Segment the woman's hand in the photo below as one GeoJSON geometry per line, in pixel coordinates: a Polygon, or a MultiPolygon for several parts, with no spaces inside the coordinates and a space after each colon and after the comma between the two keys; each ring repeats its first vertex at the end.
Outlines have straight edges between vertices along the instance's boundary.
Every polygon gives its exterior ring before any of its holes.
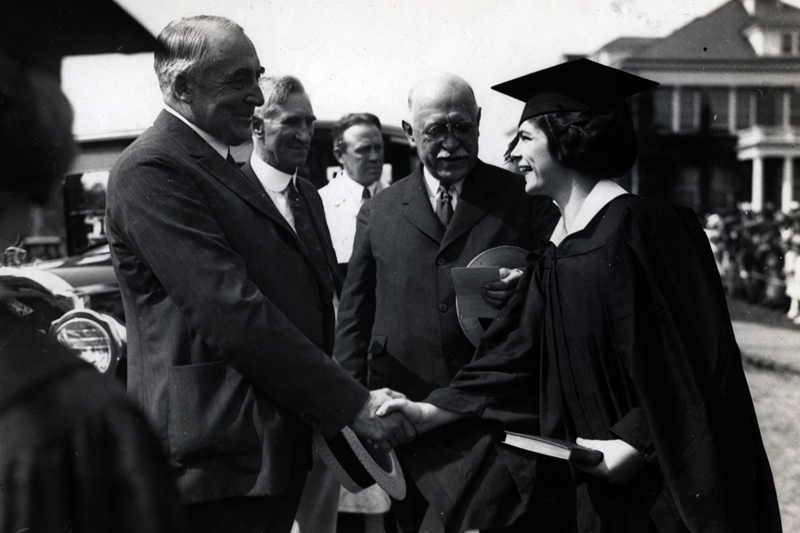
{"type": "Polygon", "coordinates": [[[418,434],[427,432],[437,427],[445,424],[465,417],[466,415],[443,409],[431,404],[423,402],[414,402],[405,398],[395,398],[384,403],[379,407],[376,413],[378,417],[383,417],[395,412],[401,412],[406,419],[412,424],[418,434]]]}
{"type": "Polygon", "coordinates": [[[645,454],[621,439],[607,440],[594,440],[578,438],[575,443],[584,447],[600,451],[605,455],[603,460],[598,466],[586,466],[575,462],[571,463],[577,468],[612,483],[621,484],[625,483],[635,476],[645,463],[645,454]]]}
{"type": "Polygon", "coordinates": [[[487,305],[495,309],[503,309],[515,293],[519,280],[523,273],[522,270],[516,269],[500,268],[500,279],[495,281],[491,281],[484,284],[482,288],[482,296],[487,305]]]}

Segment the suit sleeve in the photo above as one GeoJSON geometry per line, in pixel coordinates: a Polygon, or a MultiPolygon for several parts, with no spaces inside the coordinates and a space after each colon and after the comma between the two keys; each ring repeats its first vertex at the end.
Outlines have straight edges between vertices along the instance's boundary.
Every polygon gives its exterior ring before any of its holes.
{"type": "Polygon", "coordinates": [[[705,234],[693,213],[655,202],[651,207],[633,208],[622,216],[620,237],[611,245],[617,300],[611,302],[616,343],[634,385],[641,406],[624,417],[613,431],[652,442],[653,456],[667,483],[666,500],[673,500],[685,524],[693,531],[758,531],[778,516],[774,488],[719,277],[705,234]]]}
{"type": "Polygon", "coordinates": [[[366,386],[368,382],[368,348],[376,312],[376,297],[377,271],[370,240],[370,202],[365,202],[359,211],[353,252],[350,259],[343,289],[341,302],[338,312],[338,321],[334,351],[334,357],[349,374],[366,386]]]}
{"type": "Polygon", "coordinates": [[[534,274],[534,267],[529,267],[521,278],[515,294],[482,338],[472,361],[457,373],[448,388],[434,390],[425,401],[444,409],[466,414],[474,414],[482,418],[502,422],[506,430],[531,433],[538,433],[538,395],[532,394],[539,382],[539,371],[542,313],[543,309],[541,295],[534,274]]]}
{"type": "Polygon", "coordinates": [[[332,436],[353,418],[368,397],[368,391],[352,379],[333,361],[292,324],[281,310],[266,298],[249,278],[245,262],[231,247],[199,188],[179,164],[150,147],[155,154],[137,162],[130,158],[118,166],[109,188],[109,237],[112,248],[120,242],[151,270],[166,294],[149,296],[157,299],[167,295],[179,309],[187,323],[214,352],[270,397],[328,436],[332,436]]]}

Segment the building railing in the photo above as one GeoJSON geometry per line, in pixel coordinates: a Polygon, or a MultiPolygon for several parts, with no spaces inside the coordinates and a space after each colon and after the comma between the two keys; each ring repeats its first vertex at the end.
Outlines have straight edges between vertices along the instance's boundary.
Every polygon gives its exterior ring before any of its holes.
{"type": "Polygon", "coordinates": [[[754,126],[738,132],[738,150],[756,147],[763,145],[790,145],[800,143],[800,127],[796,126],[754,126]]]}

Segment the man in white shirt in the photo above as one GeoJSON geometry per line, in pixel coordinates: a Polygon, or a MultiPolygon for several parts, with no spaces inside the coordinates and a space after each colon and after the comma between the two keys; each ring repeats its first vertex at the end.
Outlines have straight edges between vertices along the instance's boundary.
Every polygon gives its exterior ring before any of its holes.
{"type": "Polygon", "coordinates": [[[377,116],[367,113],[353,113],[344,116],[334,125],[332,131],[334,155],[344,169],[333,180],[319,191],[325,209],[325,213],[340,269],[345,273],[352,252],[356,228],[357,215],[363,203],[385,187],[381,179],[384,160],[384,148],[380,122],[377,116]]]}

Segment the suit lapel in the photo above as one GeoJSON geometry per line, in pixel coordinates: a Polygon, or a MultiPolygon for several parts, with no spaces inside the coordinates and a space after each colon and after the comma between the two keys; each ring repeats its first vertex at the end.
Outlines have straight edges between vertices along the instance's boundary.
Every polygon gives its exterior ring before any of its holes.
{"type": "Polygon", "coordinates": [[[483,162],[477,161],[475,166],[466,178],[452,219],[440,244],[440,249],[444,249],[477,224],[491,209],[493,205],[491,199],[496,193],[490,181],[486,179],[482,170],[483,162]]]}
{"type": "Polygon", "coordinates": [[[333,247],[324,212],[324,208],[320,198],[313,184],[305,180],[298,178],[297,181],[302,196],[308,207],[308,210],[312,225],[325,254],[327,263],[332,274],[337,291],[341,289],[342,277],[333,247]]]}
{"type": "Polygon", "coordinates": [[[413,225],[438,243],[441,243],[445,233],[444,228],[432,208],[426,187],[424,182],[420,165],[414,173],[406,179],[410,181],[405,197],[402,202],[405,208],[403,212],[405,218],[413,225]]]}
{"type": "Polygon", "coordinates": [[[279,223],[282,221],[291,229],[269,199],[254,174],[249,176],[229,163],[204,140],[178,118],[166,111],[162,111],[155,123],[155,127],[177,142],[195,162],[211,176],[240,197],[253,207],[279,223]]]}
{"type": "MultiPolygon", "coordinates": [[[[310,257],[308,250],[268,196],[248,162],[242,169],[237,169],[220,156],[210,145],[185,124],[167,111],[162,111],[155,123],[155,127],[177,142],[196,163],[213,177],[258,211],[262,213],[290,234],[298,250],[315,273],[319,280],[319,275],[310,257]]],[[[315,230],[319,231],[319,221],[314,219],[315,230]]],[[[302,195],[307,199],[309,195],[307,190],[302,195]]],[[[318,218],[316,212],[311,218],[318,218]]],[[[338,273],[338,264],[334,272],[338,273]]],[[[326,249],[326,256],[330,255],[326,249]]],[[[309,208],[309,212],[315,211],[309,208]]]]}

